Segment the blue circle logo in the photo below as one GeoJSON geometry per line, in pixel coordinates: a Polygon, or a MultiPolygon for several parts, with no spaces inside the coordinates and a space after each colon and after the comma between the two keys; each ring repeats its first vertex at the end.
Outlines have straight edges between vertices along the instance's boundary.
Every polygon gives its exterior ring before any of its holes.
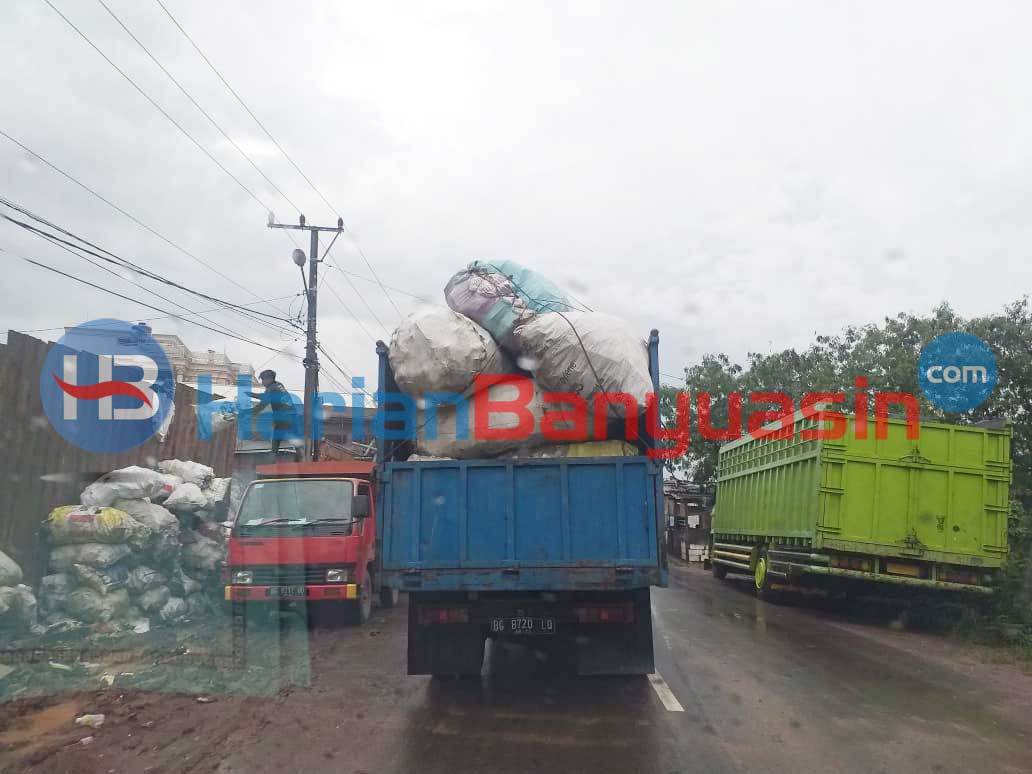
{"type": "Polygon", "coordinates": [[[64,439],[85,450],[100,454],[122,452],[143,444],[159,430],[173,408],[175,379],[171,366],[164,351],[146,327],[112,319],[100,319],[85,323],[70,330],[50,349],[40,374],[40,394],[44,410],[51,424],[64,439]]]}
{"type": "Polygon", "coordinates": [[[984,403],[997,385],[998,373],[995,357],[989,346],[975,335],[959,332],[951,332],[937,337],[924,347],[919,359],[918,370],[919,385],[924,393],[933,404],[946,411],[957,413],[966,412],[984,403]]]}

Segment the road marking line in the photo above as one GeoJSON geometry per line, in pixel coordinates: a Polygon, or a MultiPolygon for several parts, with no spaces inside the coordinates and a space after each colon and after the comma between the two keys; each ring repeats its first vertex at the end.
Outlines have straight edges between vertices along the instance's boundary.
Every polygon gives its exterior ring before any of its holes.
{"type": "Polygon", "coordinates": [[[668,712],[684,712],[684,709],[670,688],[661,675],[658,673],[648,675],[649,681],[658,697],[668,712]]]}

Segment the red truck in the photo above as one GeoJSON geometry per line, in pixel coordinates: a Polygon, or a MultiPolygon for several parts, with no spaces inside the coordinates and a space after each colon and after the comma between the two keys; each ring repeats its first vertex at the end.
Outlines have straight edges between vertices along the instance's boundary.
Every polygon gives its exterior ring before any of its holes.
{"type": "Polygon", "coordinates": [[[382,588],[375,514],[376,502],[372,477],[375,463],[368,461],[281,463],[257,467],[258,478],[247,486],[230,527],[224,597],[227,602],[282,607],[304,607],[314,617],[361,623],[369,619],[374,595],[379,595],[381,606],[389,607],[397,603],[397,590],[382,588]]]}

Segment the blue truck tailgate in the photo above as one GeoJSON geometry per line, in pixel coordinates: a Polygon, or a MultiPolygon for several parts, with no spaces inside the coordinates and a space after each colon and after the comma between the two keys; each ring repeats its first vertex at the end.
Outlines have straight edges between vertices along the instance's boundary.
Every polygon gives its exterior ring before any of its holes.
{"type": "Polygon", "coordinates": [[[661,542],[662,466],[642,456],[576,459],[496,459],[390,462],[384,466],[381,479],[382,559],[385,584],[396,588],[422,591],[563,590],[639,588],[666,584],[667,576],[661,542]]]}

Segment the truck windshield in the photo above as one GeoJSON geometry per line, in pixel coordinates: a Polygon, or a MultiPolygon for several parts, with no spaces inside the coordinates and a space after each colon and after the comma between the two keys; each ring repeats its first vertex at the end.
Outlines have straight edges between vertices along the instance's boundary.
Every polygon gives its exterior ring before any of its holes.
{"type": "Polygon", "coordinates": [[[293,480],[254,483],[247,491],[238,512],[237,525],[258,526],[268,523],[307,523],[331,520],[337,522],[350,523],[353,486],[350,481],[336,480],[293,480]]]}

